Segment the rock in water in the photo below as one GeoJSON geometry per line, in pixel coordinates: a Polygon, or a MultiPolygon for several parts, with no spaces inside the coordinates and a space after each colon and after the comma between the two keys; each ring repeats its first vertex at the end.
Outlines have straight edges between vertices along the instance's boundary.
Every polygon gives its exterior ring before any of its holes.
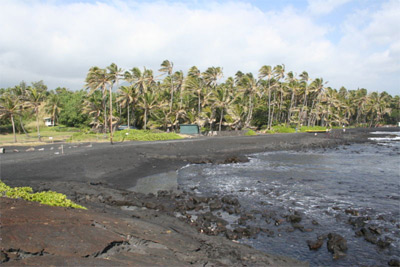
{"type": "Polygon", "coordinates": [[[396,266],[400,267],[400,261],[396,259],[391,259],[388,263],[389,266],[396,266]]]}
{"type": "Polygon", "coordinates": [[[310,250],[318,250],[323,244],[323,240],[319,239],[318,239],[315,241],[307,240],[307,244],[308,244],[310,250]]]}
{"type": "Polygon", "coordinates": [[[348,247],[347,246],[347,242],[345,238],[338,234],[333,233],[329,233],[328,235],[327,248],[332,254],[333,252],[333,258],[336,259],[346,256],[347,255],[343,252],[347,251],[348,247]]]}

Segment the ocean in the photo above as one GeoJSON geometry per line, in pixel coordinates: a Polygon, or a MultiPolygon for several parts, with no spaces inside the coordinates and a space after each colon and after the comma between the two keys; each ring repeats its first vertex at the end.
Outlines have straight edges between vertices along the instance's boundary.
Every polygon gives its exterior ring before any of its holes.
{"type": "MultiPolygon", "coordinates": [[[[390,259],[397,259],[400,254],[400,132],[375,132],[369,143],[347,145],[329,149],[316,149],[301,151],[290,151],[270,152],[248,155],[250,160],[246,163],[219,165],[205,164],[187,166],[178,171],[178,182],[180,189],[206,196],[217,195],[230,195],[238,198],[244,213],[252,213],[255,219],[247,224],[269,230],[258,234],[256,238],[240,239],[241,242],[268,253],[289,256],[296,259],[310,262],[311,266],[327,265],[331,266],[378,265],[386,265],[390,259]],[[327,249],[326,240],[319,250],[310,250],[306,240],[313,240],[330,233],[339,234],[347,240],[348,249],[345,256],[335,260],[327,249]],[[287,216],[294,213],[302,216],[301,227],[295,227],[285,220],[287,216]],[[365,228],[372,239],[360,234],[360,228],[365,228]],[[358,217],[362,221],[362,225],[353,223],[358,217]]],[[[223,213],[221,215],[233,227],[238,224],[238,217],[223,213]]]]}

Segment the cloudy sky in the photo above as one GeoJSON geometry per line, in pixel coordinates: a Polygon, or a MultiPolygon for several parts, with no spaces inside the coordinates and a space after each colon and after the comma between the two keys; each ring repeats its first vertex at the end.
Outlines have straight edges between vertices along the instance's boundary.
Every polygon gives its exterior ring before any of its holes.
{"type": "Polygon", "coordinates": [[[145,67],[157,70],[164,58],[174,62],[174,69],[186,71],[195,64],[202,71],[211,66],[223,67],[225,77],[232,76],[239,70],[256,74],[262,65],[284,64],[287,69],[299,74],[306,69],[311,78],[321,77],[333,88],[344,86],[348,89],[366,88],[370,91],[386,91],[392,94],[400,94],[400,0],[276,0],[208,1],[204,0],[174,1],[119,1],[51,0],[47,1],[25,0],[0,0],[0,87],[14,86],[23,80],[27,82],[42,80],[52,89],[61,86],[75,90],[83,88],[86,74],[91,66],[105,67],[114,62],[122,68],[145,67]]]}

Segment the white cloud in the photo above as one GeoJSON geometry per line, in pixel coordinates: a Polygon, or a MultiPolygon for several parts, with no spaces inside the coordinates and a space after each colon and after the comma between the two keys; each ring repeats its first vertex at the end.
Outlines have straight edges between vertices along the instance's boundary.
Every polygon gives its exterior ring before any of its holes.
{"type": "Polygon", "coordinates": [[[321,77],[330,81],[329,85],[335,87],[345,86],[349,88],[364,87],[371,90],[378,90],[383,83],[394,91],[395,73],[398,69],[399,45],[395,35],[396,29],[392,24],[398,21],[395,15],[398,1],[390,2],[374,13],[366,12],[350,17],[343,27],[343,37],[338,45],[329,41],[326,36],[330,29],[315,22],[313,18],[290,7],[280,10],[264,12],[251,4],[234,2],[220,3],[211,3],[200,8],[194,8],[182,3],[171,4],[164,2],[142,3],[117,1],[112,3],[92,3],[57,4],[39,2],[9,1],[0,5],[0,25],[8,25],[0,28],[0,87],[13,86],[23,80],[29,82],[43,79],[50,87],[65,86],[75,89],[82,88],[87,71],[93,65],[104,67],[114,62],[125,69],[144,66],[157,70],[164,59],[168,59],[174,62],[176,70],[181,69],[185,71],[194,64],[202,70],[210,66],[222,66],[226,77],[234,75],[237,70],[256,73],[262,65],[286,64],[286,69],[299,73],[306,69],[312,77],[321,77]],[[361,16],[366,23],[354,26],[353,21],[359,21],[361,16]],[[377,70],[383,70],[387,71],[380,78],[377,70]],[[365,76],[371,72],[376,73],[375,78],[365,76]],[[380,31],[380,27],[386,27],[384,31],[380,31]],[[365,65],[374,63],[373,67],[365,65]]]}
{"type": "Polygon", "coordinates": [[[351,1],[352,0],[308,0],[308,7],[307,9],[311,14],[316,15],[325,15],[330,13],[335,9],[344,4],[351,1]]]}

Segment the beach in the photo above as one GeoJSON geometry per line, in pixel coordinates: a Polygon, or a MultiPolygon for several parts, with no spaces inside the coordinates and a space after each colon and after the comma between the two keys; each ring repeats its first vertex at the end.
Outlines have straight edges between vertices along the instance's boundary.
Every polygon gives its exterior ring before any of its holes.
{"type": "Polygon", "coordinates": [[[290,266],[307,264],[286,257],[269,255],[237,242],[239,238],[250,238],[264,230],[249,227],[240,232],[228,229],[224,221],[211,213],[205,212],[201,223],[193,219],[188,211],[205,209],[209,211],[227,209],[242,216],[239,203],[233,198],[218,196],[202,198],[193,193],[179,190],[174,172],[189,164],[228,164],[246,162],[249,154],[272,151],[301,150],[317,148],[326,148],[349,144],[368,142],[371,131],[392,131],[391,127],[376,129],[358,129],[334,130],[329,133],[305,133],[244,136],[202,137],[172,141],[152,142],[125,142],[112,145],[103,143],[53,144],[37,147],[33,150],[28,147],[6,147],[6,152],[1,155],[1,179],[10,186],[30,186],[35,190],[52,190],[66,194],[69,198],[86,207],[90,211],[82,211],[31,204],[25,205],[19,200],[2,199],[1,212],[10,216],[2,216],[2,260],[9,265],[47,265],[65,262],[70,265],[187,265],[269,265],[290,266]],[[28,226],[33,217],[37,228],[28,226]],[[45,232],[62,233],[53,237],[45,232]],[[81,232],[79,237],[67,233],[81,232]],[[19,218],[18,214],[27,214],[24,219],[19,218]],[[71,221],[61,217],[65,213],[71,221]],[[45,223],[53,228],[40,226],[45,223]],[[50,236],[42,240],[41,236],[50,236]]]}

